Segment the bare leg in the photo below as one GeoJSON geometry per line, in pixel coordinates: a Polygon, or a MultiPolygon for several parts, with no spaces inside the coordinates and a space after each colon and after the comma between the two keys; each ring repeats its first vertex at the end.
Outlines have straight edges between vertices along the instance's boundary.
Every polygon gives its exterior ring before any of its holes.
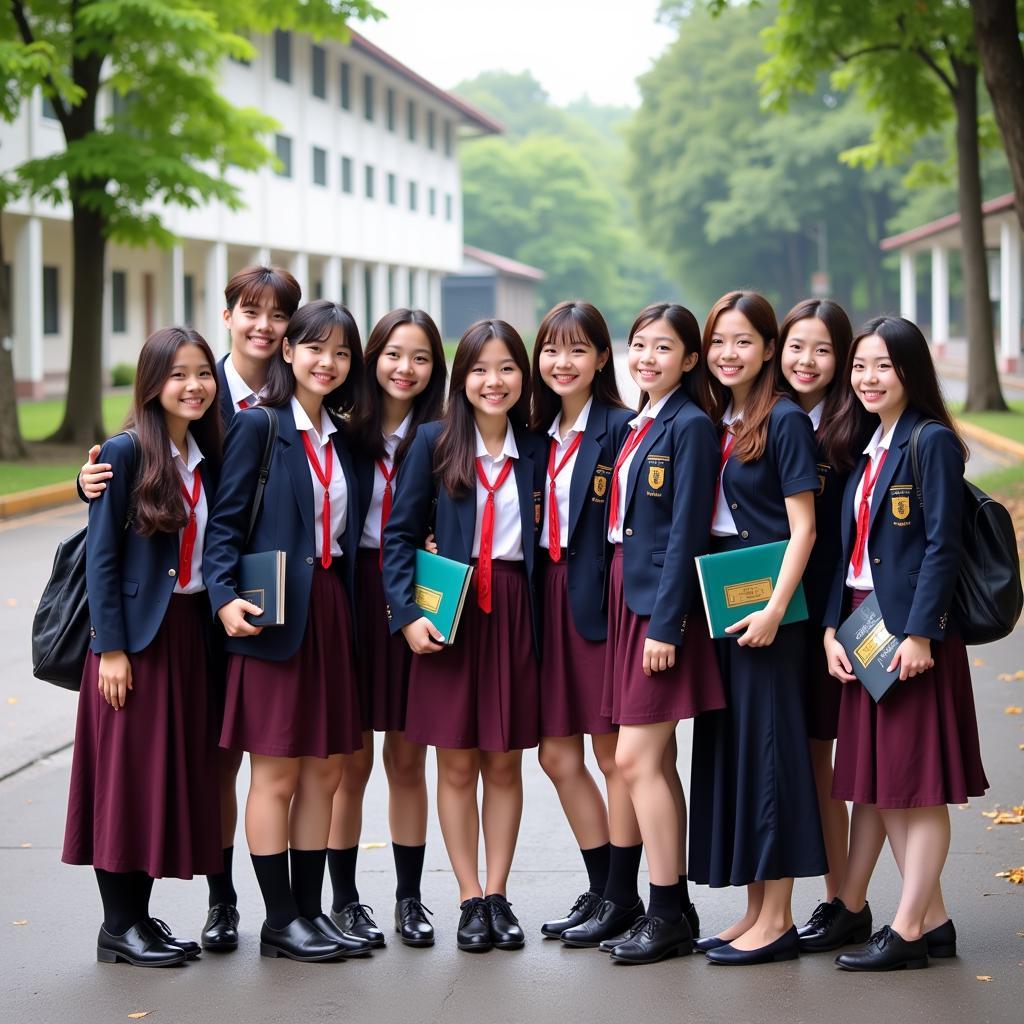
{"type": "Polygon", "coordinates": [[[742,918],[718,933],[718,937],[732,943],[756,924],[761,912],[765,894],[765,882],[756,882],[747,885],[747,905],[745,914],[742,918]]]}
{"type": "Polygon", "coordinates": [[[888,832],[891,823],[894,831],[905,827],[905,845],[903,853],[903,883],[899,905],[891,927],[907,941],[916,940],[926,931],[946,921],[949,917],[942,898],[940,880],[950,843],[950,825],[947,805],[881,811],[888,832]]]}
{"type": "Polygon", "coordinates": [[[310,757],[299,758],[300,768],[298,780],[291,806],[289,833],[290,845],[299,850],[323,850],[327,845],[332,819],[332,802],[342,776],[344,755],[334,755],[326,758],[310,757]]]}
{"type": "Polygon", "coordinates": [[[791,907],[793,884],[793,878],[785,878],[764,881],[760,883],[763,887],[763,898],[760,911],[754,924],[743,934],[732,940],[733,947],[742,950],[758,949],[778,939],[793,926],[791,907]]]}
{"type": "Polygon", "coordinates": [[[833,741],[810,739],[809,743],[829,873],[825,874],[826,901],[830,901],[839,894],[845,878],[848,846],[849,820],[845,801],[833,799],[831,795],[833,772],[832,753],[833,741]]]}
{"type": "Polygon", "coordinates": [[[608,816],[603,797],[585,763],[582,735],[565,737],[545,737],[540,740],[539,761],[542,768],[554,785],[564,813],[580,849],[589,849],[609,843],[608,816]]]}
{"type": "Polygon", "coordinates": [[[300,759],[276,757],[251,754],[251,782],[246,804],[245,823],[247,842],[251,853],[260,856],[282,853],[289,848],[289,813],[292,800],[298,784],[300,772],[300,759]]]}
{"type": "Polygon", "coordinates": [[[515,750],[507,752],[480,752],[480,765],[483,784],[482,815],[486,869],[486,893],[505,895],[519,831],[523,805],[522,768],[522,750],[515,750]]]}
{"type": "Polygon", "coordinates": [[[641,843],[642,839],[630,796],[629,789],[617,765],[617,745],[618,733],[593,737],[594,749],[606,781],[608,804],[609,835],[611,844],[621,847],[635,846],[641,843]]]}
{"type": "Polygon", "coordinates": [[[874,805],[853,804],[850,822],[850,843],[845,876],[838,892],[838,896],[850,912],[857,913],[862,909],[866,900],[869,883],[886,837],[886,829],[878,810],[874,805]]]}
{"type": "Polygon", "coordinates": [[[373,767],[374,743],[372,730],[362,733],[363,746],[361,750],[341,757],[342,769],[340,780],[333,798],[333,805],[328,845],[333,849],[348,849],[357,845],[361,835],[364,793],[373,767]]]}
{"type": "Polygon", "coordinates": [[[407,741],[401,732],[390,731],[386,733],[383,750],[383,761],[389,784],[389,825],[392,841],[404,846],[422,846],[426,841],[428,801],[425,774],[426,746],[407,741]]]}
{"type": "Polygon", "coordinates": [[[477,790],[480,773],[481,751],[460,749],[436,748],[438,781],[437,798],[438,816],[448,855],[460,889],[460,902],[473,897],[480,897],[484,894],[479,883],[478,862],[479,836],[479,813],[477,803],[477,790]]]}

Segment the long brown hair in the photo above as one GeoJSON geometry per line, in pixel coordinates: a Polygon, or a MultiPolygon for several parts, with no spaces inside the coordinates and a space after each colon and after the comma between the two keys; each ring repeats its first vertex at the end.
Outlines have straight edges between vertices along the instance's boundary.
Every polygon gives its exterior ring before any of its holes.
{"type": "Polygon", "coordinates": [[[188,516],[181,495],[181,479],[172,459],[165,411],[160,403],[160,396],[169,376],[178,352],[185,344],[198,346],[210,367],[212,399],[204,415],[188,427],[207,463],[219,469],[222,451],[222,420],[216,396],[217,382],[215,358],[205,339],[193,329],[184,327],[166,327],[151,334],[142,347],[137,365],[132,404],[124,426],[136,429],[139,440],[140,454],[134,498],[136,506],[135,529],[141,536],[148,537],[161,532],[172,532],[187,526],[188,516]]]}
{"type": "Polygon", "coordinates": [[[847,363],[852,342],[853,330],[845,310],[832,300],[810,298],[797,303],[786,315],[779,328],[779,339],[773,360],[778,377],[784,381],[781,360],[784,347],[791,331],[797,323],[807,319],[819,319],[827,329],[832,345],[835,362],[835,371],[832,381],[827,385],[820,424],[817,433],[818,442],[832,465],[841,472],[851,468],[853,459],[849,447],[841,438],[844,432],[839,413],[848,386],[844,386],[843,373],[847,363]]]}
{"type": "Polygon", "coordinates": [[[545,315],[538,328],[532,358],[532,378],[533,398],[530,424],[533,430],[546,430],[561,411],[561,399],[542,379],[540,371],[540,355],[545,346],[591,345],[599,355],[606,352],[610,355],[604,367],[596,373],[591,388],[591,395],[597,401],[614,408],[625,408],[617,384],[611,338],[605,319],[596,307],[587,302],[575,300],[559,302],[545,315]]]}
{"type": "Polygon", "coordinates": [[[453,497],[461,497],[473,490],[476,484],[475,457],[476,452],[474,411],[465,394],[465,383],[469,373],[478,360],[485,344],[494,338],[504,343],[522,376],[522,391],[519,399],[509,411],[508,418],[514,427],[524,429],[527,425],[531,399],[530,365],[526,348],[518,332],[507,322],[500,320],[482,320],[470,325],[460,339],[452,367],[447,408],[442,419],[443,426],[434,450],[434,472],[440,482],[453,497]]]}
{"type": "MultiPolygon", "coordinates": [[[[762,366],[744,405],[742,416],[735,425],[735,441],[731,456],[742,462],[755,461],[763,456],[767,445],[768,425],[772,409],[781,398],[794,396],[792,390],[767,361],[762,366]]],[[[706,363],[718,320],[722,313],[734,309],[743,314],[761,337],[766,348],[777,341],[779,332],[774,310],[766,298],[753,291],[735,290],[722,296],[713,306],[706,319],[703,334],[703,355],[706,363]]],[[[717,380],[709,370],[705,376],[703,402],[705,410],[715,424],[719,425],[731,399],[730,389],[717,380]]]]}
{"type": "Polygon", "coordinates": [[[396,467],[400,464],[413,440],[417,429],[421,424],[440,418],[443,408],[447,368],[442,339],[434,321],[424,310],[399,308],[386,313],[372,329],[368,338],[364,354],[366,386],[353,416],[352,431],[361,450],[370,457],[375,459],[384,457],[385,449],[382,433],[382,390],[376,379],[377,363],[392,334],[399,326],[410,324],[420,327],[428,341],[433,362],[430,378],[425,389],[413,398],[411,427],[395,452],[394,463],[396,467]]]}
{"type": "MultiPolygon", "coordinates": [[[[698,358],[692,369],[683,373],[681,384],[686,394],[692,399],[696,398],[694,382],[699,380],[703,363],[700,328],[695,316],[688,308],[675,303],[659,302],[648,305],[637,316],[628,333],[627,347],[631,344],[635,334],[657,320],[662,319],[666,320],[682,343],[686,355],[695,354],[698,358]]],[[[646,391],[641,390],[638,405],[638,411],[642,410],[650,399],[646,391]]]]}

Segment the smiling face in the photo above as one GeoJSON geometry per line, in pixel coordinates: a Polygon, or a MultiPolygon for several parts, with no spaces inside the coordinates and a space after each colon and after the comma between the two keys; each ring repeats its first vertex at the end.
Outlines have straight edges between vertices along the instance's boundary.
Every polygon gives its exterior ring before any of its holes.
{"type": "Polygon", "coordinates": [[[742,404],[765,364],[772,357],[774,350],[774,339],[767,342],[744,314],[737,309],[727,309],[720,314],[715,324],[707,354],[708,369],[721,384],[732,389],[734,404],[742,404]]]}
{"type": "Polygon", "coordinates": [[[797,321],[791,328],[782,347],[780,358],[783,375],[802,400],[806,399],[805,407],[812,408],[822,400],[836,373],[836,360],[833,342],[827,327],[824,322],[815,316],[797,321]]]}
{"type": "Polygon", "coordinates": [[[905,388],[896,371],[884,339],[875,333],[861,339],[856,345],[851,366],[851,386],[868,412],[878,414],[884,423],[891,426],[907,406],[907,396],[905,388]]]}
{"type": "Polygon", "coordinates": [[[291,364],[295,379],[295,396],[304,407],[321,403],[324,398],[346,381],[351,365],[351,351],[340,326],[335,325],[327,339],[307,341],[293,345],[285,338],[283,346],[283,357],[285,362],[291,364]]]}
{"type": "Polygon", "coordinates": [[[648,323],[637,330],[630,339],[627,357],[629,372],[642,391],[646,392],[651,404],[655,404],[679,384],[684,374],[693,368],[699,357],[697,352],[688,352],[684,344],[670,323],[663,317],[648,323]]]}
{"type": "Polygon", "coordinates": [[[566,339],[557,342],[551,341],[541,349],[537,363],[542,381],[561,399],[575,397],[589,397],[596,374],[608,361],[610,352],[601,352],[587,339],[566,339]]]}
{"type": "Polygon", "coordinates": [[[386,396],[402,402],[410,402],[428,387],[434,365],[434,361],[429,339],[421,327],[412,323],[398,325],[392,332],[381,350],[376,365],[376,381],[386,396]]]}
{"type": "Polygon", "coordinates": [[[200,419],[213,402],[217,389],[214,371],[200,347],[194,344],[182,344],[175,354],[170,372],[161,390],[159,399],[162,408],[170,420],[187,425],[200,419]]]}
{"type": "Polygon", "coordinates": [[[523,375],[506,344],[498,338],[492,338],[483,345],[478,357],[468,372],[465,383],[466,397],[476,416],[497,416],[506,417],[522,395],[523,375]]]}
{"type": "Polygon", "coordinates": [[[276,352],[284,337],[289,318],[288,314],[278,307],[273,289],[268,287],[257,298],[247,297],[250,301],[240,301],[232,308],[223,310],[223,321],[230,333],[232,349],[248,359],[261,362],[269,360],[276,352]]]}

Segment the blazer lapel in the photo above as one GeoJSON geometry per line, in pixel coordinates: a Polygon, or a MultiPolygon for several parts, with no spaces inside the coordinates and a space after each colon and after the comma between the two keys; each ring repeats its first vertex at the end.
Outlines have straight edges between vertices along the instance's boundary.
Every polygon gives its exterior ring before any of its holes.
{"type": "Polygon", "coordinates": [[[913,428],[921,417],[919,413],[904,410],[895,429],[888,453],[877,480],[873,487],[870,505],[869,528],[869,536],[878,512],[884,503],[886,492],[907,447],[913,428]]]}
{"type": "Polygon", "coordinates": [[[216,370],[218,385],[218,400],[223,424],[227,428],[235,412],[225,371],[225,364],[229,356],[225,356],[216,364],[216,370]]]}
{"type": "Polygon", "coordinates": [[[601,443],[607,431],[607,408],[595,402],[591,407],[590,416],[577,453],[570,483],[570,494],[567,544],[573,534],[586,501],[594,474],[600,457],[601,443]]]}
{"type": "Polygon", "coordinates": [[[295,424],[294,416],[290,405],[278,409],[279,425],[279,439],[283,447],[283,457],[292,481],[292,490],[296,500],[307,537],[310,541],[314,541],[313,489],[308,460],[298,431],[295,424]]]}
{"type": "MultiPolygon", "coordinates": [[[[332,442],[345,478],[347,498],[346,527],[342,536],[337,538],[346,554],[356,550],[362,533],[361,504],[359,483],[350,451],[344,440],[342,431],[339,425],[335,423],[339,428],[332,434],[332,442]]],[[[372,473],[370,478],[372,486],[372,473]]]]}
{"type": "Polygon", "coordinates": [[[688,400],[681,386],[671,397],[651,426],[637,450],[631,463],[628,477],[625,507],[629,507],[636,486],[640,468],[651,450],[664,433],[666,425],[688,400]]]}
{"type": "Polygon", "coordinates": [[[516,440],[520,455],[515,461],[513,471],[518,493],[521,522],[523,555],[527,569],[531,571],[533,566],[535,519],[535,506],[533,490],[534,474],[534,460],[531,454],[525,451],[524,439],[517,433],[516,440]]]}

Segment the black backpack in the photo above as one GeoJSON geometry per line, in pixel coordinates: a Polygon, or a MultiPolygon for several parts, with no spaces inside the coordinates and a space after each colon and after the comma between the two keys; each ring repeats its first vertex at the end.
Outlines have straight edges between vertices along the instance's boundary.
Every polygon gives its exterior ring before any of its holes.
{"type": "MultiPolygon", "coordinates": [[[[37,607],[31,631],[33,676],[69,690],[78,691],[89,645],[91,624],[86,585],[86,526],[58,544],[50,576],[37,607]]],[[[134,430],[126,430],[133,442],[136,467],[138,463],[139,448],[138,437],[134,430]]],[[[128,530],[134,521],[136,509],[133,501],[129,506],[124,529],[128,530]]]]}
{"type": "MultiPolygon", "coordinates": [[[[965,479],[963,486],[962,553],[950,613],[966,644],[990,643],[1008,635],[1016,625],[1024,605],[1016,537],[1011,516],[1005,507],[965,479]]],[[[911,463],[919,505],[923,504],[918,448],[919,436],[925,427],[937,420],[923,420],[914,427],[910,442],[911,463]]]]}

